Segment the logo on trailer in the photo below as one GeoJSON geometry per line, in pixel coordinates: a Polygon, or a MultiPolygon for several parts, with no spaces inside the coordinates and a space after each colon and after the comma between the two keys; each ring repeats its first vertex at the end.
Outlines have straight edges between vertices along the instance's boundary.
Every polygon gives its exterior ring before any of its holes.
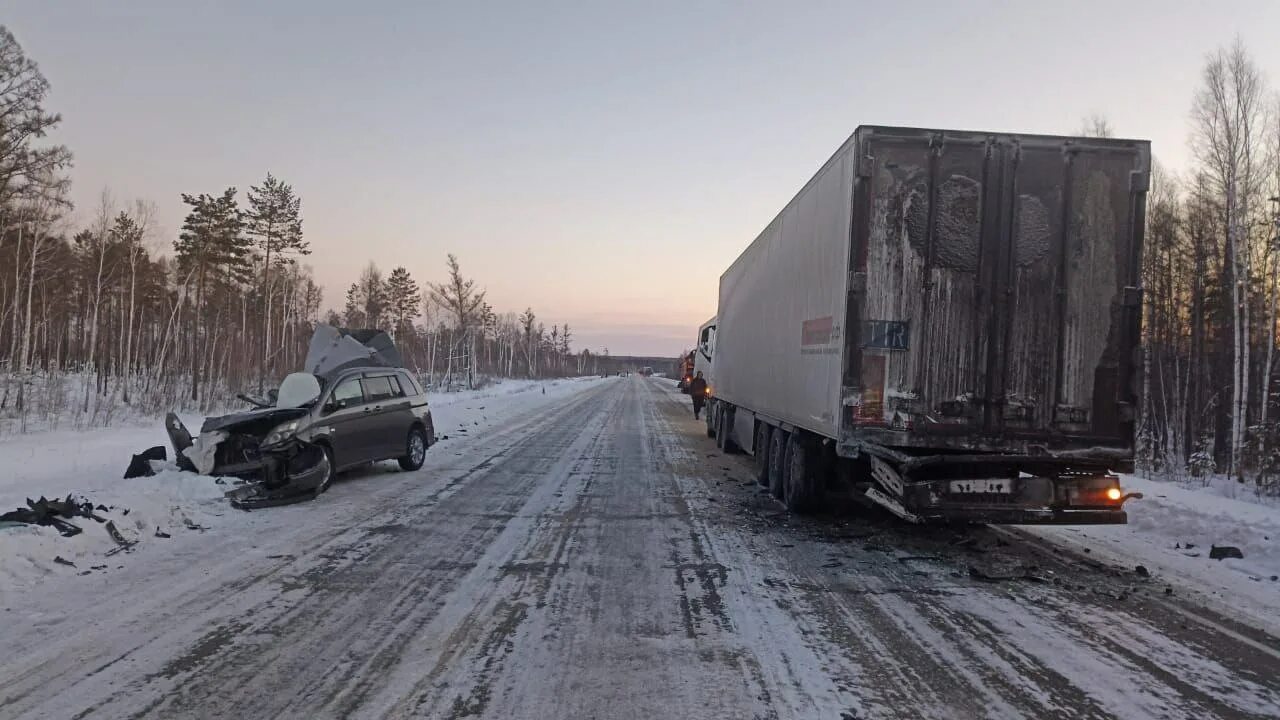
{"type": "Polygon", "coordinates": [[[863,323],[862,348],[869,348],[905,351],[909,349],[909,322],[902,321],[870,320],[863,323]]]}
{"type": "Polygon", "coordinates": [[[832,315],[803,321],[802,326],[802,347],[820,346],[830,344],[833,338],[834,323],[832,315]]]}

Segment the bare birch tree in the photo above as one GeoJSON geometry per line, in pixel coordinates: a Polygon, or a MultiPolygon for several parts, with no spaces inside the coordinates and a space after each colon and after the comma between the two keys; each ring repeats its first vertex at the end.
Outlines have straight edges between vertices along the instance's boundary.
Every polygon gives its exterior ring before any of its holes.
{"type": "Polygon", "coordinates": [[[1250,364],[1250,283],[1249,218],[1263,181],[1264,82],[1261,74],[1239,38],[1230,47],[1217,50],[1208,57],[1202,75],[1202,85],[1195,97],[1192,112],[1193,129],[1191,145],[1211,184],[1223,202],[1231,287],[1233,352],[1230,451],[1230,472],[1237,473],[1248,420],[1250,364]]]}

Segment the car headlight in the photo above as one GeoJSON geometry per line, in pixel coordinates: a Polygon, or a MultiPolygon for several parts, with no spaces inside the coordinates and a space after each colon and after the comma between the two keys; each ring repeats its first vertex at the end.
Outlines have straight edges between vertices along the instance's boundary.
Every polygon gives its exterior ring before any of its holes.
{"type": "Polygon", "coordinates": [[[262,443],[263,446],[276,446],[294,438],[300,424],[295,420],[276,427],[268,434],[262,443]]]}

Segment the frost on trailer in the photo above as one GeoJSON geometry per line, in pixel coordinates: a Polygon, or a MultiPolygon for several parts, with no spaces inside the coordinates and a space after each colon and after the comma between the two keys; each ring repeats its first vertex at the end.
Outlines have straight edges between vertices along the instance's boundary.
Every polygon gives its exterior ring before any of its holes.
{"type": "MultiPolygon", "coordinates": [[[[776,432],[797,447],[782,443],[774,492],[808,497],[833,482],[787,484],[787,457],[828,454],[855,462],[847,473],[859,493],[910,519],[957,518],[1010,522],[1125,522],[1115,472],[1131,467],[1139,377],[1140,258],[1150,145],[1143,141],[866,127],[859,128],[721,278],[716,369],[721,422],[731,441],[759,455],[775,451],[756,446],[776,432]]],[[[761,459],[762,478],[772,463],[761,459]]]]}

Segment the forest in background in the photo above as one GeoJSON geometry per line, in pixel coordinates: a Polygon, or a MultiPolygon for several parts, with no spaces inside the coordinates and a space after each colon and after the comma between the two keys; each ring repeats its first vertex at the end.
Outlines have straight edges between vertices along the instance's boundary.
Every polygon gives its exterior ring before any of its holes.
{"type": "Polygon", "coordinates": [[[349,288],[342,309],[322,311],[323,294],[304,259],[312,252],[303,230],[302,200],[288,183],[269,174],[242,194],[235,187],[180,196],[188,211],[176,238],[162,236],[152,201],[122,202],[104,189],[86,225],[76,226],[69,196],[73,151],[46,139],[63,118],[45,106],[51,84],[8,29],[0,25],[0,424],[47,427],[68,416],[74,428],[107,424],[120,414],[153,414],[173,408],[207,410],[227,406],[239,391],[262,391],[301,366],[316,322],[355,328],[381,328],[393,334],[405,360],[432,388],[473,387],[486,376],[542,378],[597,372],[590,351],[573,352],[569,325],[546,327],[530,307],[519,313],[499,313],[486,302],[484,289],[463,274],[457,257],[447,256],[444,281],[419,283],[407,268],[397,267],[385,274],[371,261],[349,288]]]}

